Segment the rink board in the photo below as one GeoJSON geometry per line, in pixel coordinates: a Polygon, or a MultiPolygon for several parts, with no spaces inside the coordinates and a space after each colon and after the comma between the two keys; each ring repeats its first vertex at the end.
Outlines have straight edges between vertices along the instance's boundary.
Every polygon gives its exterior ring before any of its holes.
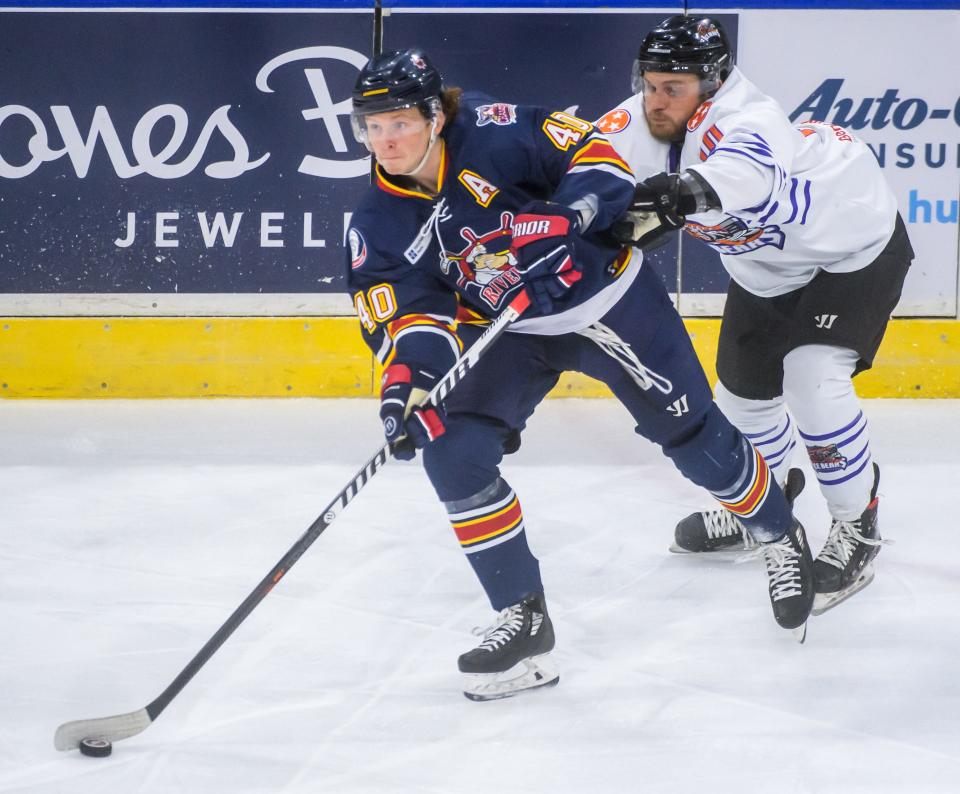
{"type": "MultiPolygon", "coordinates": [[[[222,397],[367,397],[375,395],[376,374],[373,357],[362,341],[355,318],[290,317],[286,318],[84,318],[8,318],[0,321],[0,393],[5,398],[162,398],[215,396],[222,397]]],[[[857,378],[858,393],[870,397],[960,397],[960,324],[955,320],[892,320],[873,369],[857,378]]],[[[713,383],[719,320],[690,318],[685,322],[708,375],[713,383]]],[[[553,392],[554,396],[587,397],[610,396],[605,386],[580,375],[567,375],[553,392]]]]}

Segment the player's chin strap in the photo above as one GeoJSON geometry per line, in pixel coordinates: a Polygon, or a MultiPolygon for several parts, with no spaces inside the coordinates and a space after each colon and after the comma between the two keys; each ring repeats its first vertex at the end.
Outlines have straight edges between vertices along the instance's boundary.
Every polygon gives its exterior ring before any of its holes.
{"type": "Polygon", "coordinates": [[[629,344],[621,339],[613,330],[599,322],[577,332],[593,341],[606,353],[616,360],[644,391],[654,387],[666,395],[673,391],[673,386],[671,381],[645,366],[637,357],[629,344]]]}
{"type": "Polygon", "coordinates": [[[408,172],[402,172],[401,175],[406,176],[413,176],[423,168],[438,138],[438,117],[434,116],[431,125],[431,134],[429,142],[424,154],[418,165],[408,172]]]}

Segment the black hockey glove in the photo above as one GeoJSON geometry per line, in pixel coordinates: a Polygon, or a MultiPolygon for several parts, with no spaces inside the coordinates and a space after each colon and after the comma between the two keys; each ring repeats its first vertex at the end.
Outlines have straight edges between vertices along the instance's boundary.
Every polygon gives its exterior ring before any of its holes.
{"type": "Polygon", "coordinates": [[[384,370],[381,382],[381,398],[380,416],[383,423],[386,440],[391,444],[393,456],[401,460],[410,460],[414,458],[417,450],[434,440],[446,431],[441,416],[442,410],[431,405],[421,406],[422,401],[437,382],[437,377],[432,374],[418,369],[413,373],[408,365],[394,364],[384,370]]]}
{"type": "Polygon", "coordinates": [[[582,276],[582,266],[576,262],[576,245],[579,240],[580,216],[575,210],[552,202],[536,201],[526,205],[519,210],[513,221],[511,252],[516,260],[516,268],[539,315],[548,315],[554,311],[556,301],[564,296],[582,276]]]}
{"type": "Polygon", "coordinates": [[[712,188],[694,172],[686,171],[681,174],[659,173],[639,182],[629,211],[611,227],[612,236],[620,243],[631,243],[645,249],[656,247],[668,233],[682,229],[688,215],[719,208],[721,203],[712,188]]]}

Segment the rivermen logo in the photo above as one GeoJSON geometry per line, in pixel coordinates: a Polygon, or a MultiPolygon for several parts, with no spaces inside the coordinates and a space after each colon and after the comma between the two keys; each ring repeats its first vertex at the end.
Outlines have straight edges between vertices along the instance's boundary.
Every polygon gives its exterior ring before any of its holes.
{"type": "Polygon", "coordinates": [[[467,294],[477,298],[493,309],[497,309],[502,305],[504,297],[520,284],[520,277],[516,270],[517,260],[510,250],[513,213],[503,212],[500,217],[500,226],[490,231],[479,234],[469,227],[460,228],[460,234],[467,244],[461,251],[454,253],[446,252],[442,268],[446,276],[456,268],[457,287],[467,294]]]}
{"type": "Polygon", "coordinates": [[[728,217],[721,224],[714,226],[705,226],[688,220],[684,230],[692,236],[707,243],[720,253],[727,255],[738,255],[754,251],[767,246],[773,246],[782,250],[784,244],[785,236],[778,226],[772,225],[761,227],[749,227],[742,221],[733,217],[728,217]]]}

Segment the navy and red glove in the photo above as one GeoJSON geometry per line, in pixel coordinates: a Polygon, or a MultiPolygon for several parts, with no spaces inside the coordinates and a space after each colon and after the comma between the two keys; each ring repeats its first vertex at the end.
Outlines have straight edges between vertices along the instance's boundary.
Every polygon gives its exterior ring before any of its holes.
{"type": "Polygon", "coordinates": [[[393,456],[401,460],[410,460],[414,458],[417,450],[434,440],[445,432],[440,410],[432,405],[420,405],[437,381],[437,376],[419,369],[415,371],[403,364],[393,364],[384,370],[381,382],[381,400],[380,415],[387,441],[391,444],[393,456]]]}
{"type": "Polygon", "coordinates": [[[556,301],[564,296],[582,276],[582,267],[576,260],[576,248],[580,238],[580,215],[574,210],[552,202],[536,201],[526,205],[519,210],[513,221],[511,250],[517,262],[516,267],[531,299],[541,315],[551,314],[555,308],[556,301]]]}

